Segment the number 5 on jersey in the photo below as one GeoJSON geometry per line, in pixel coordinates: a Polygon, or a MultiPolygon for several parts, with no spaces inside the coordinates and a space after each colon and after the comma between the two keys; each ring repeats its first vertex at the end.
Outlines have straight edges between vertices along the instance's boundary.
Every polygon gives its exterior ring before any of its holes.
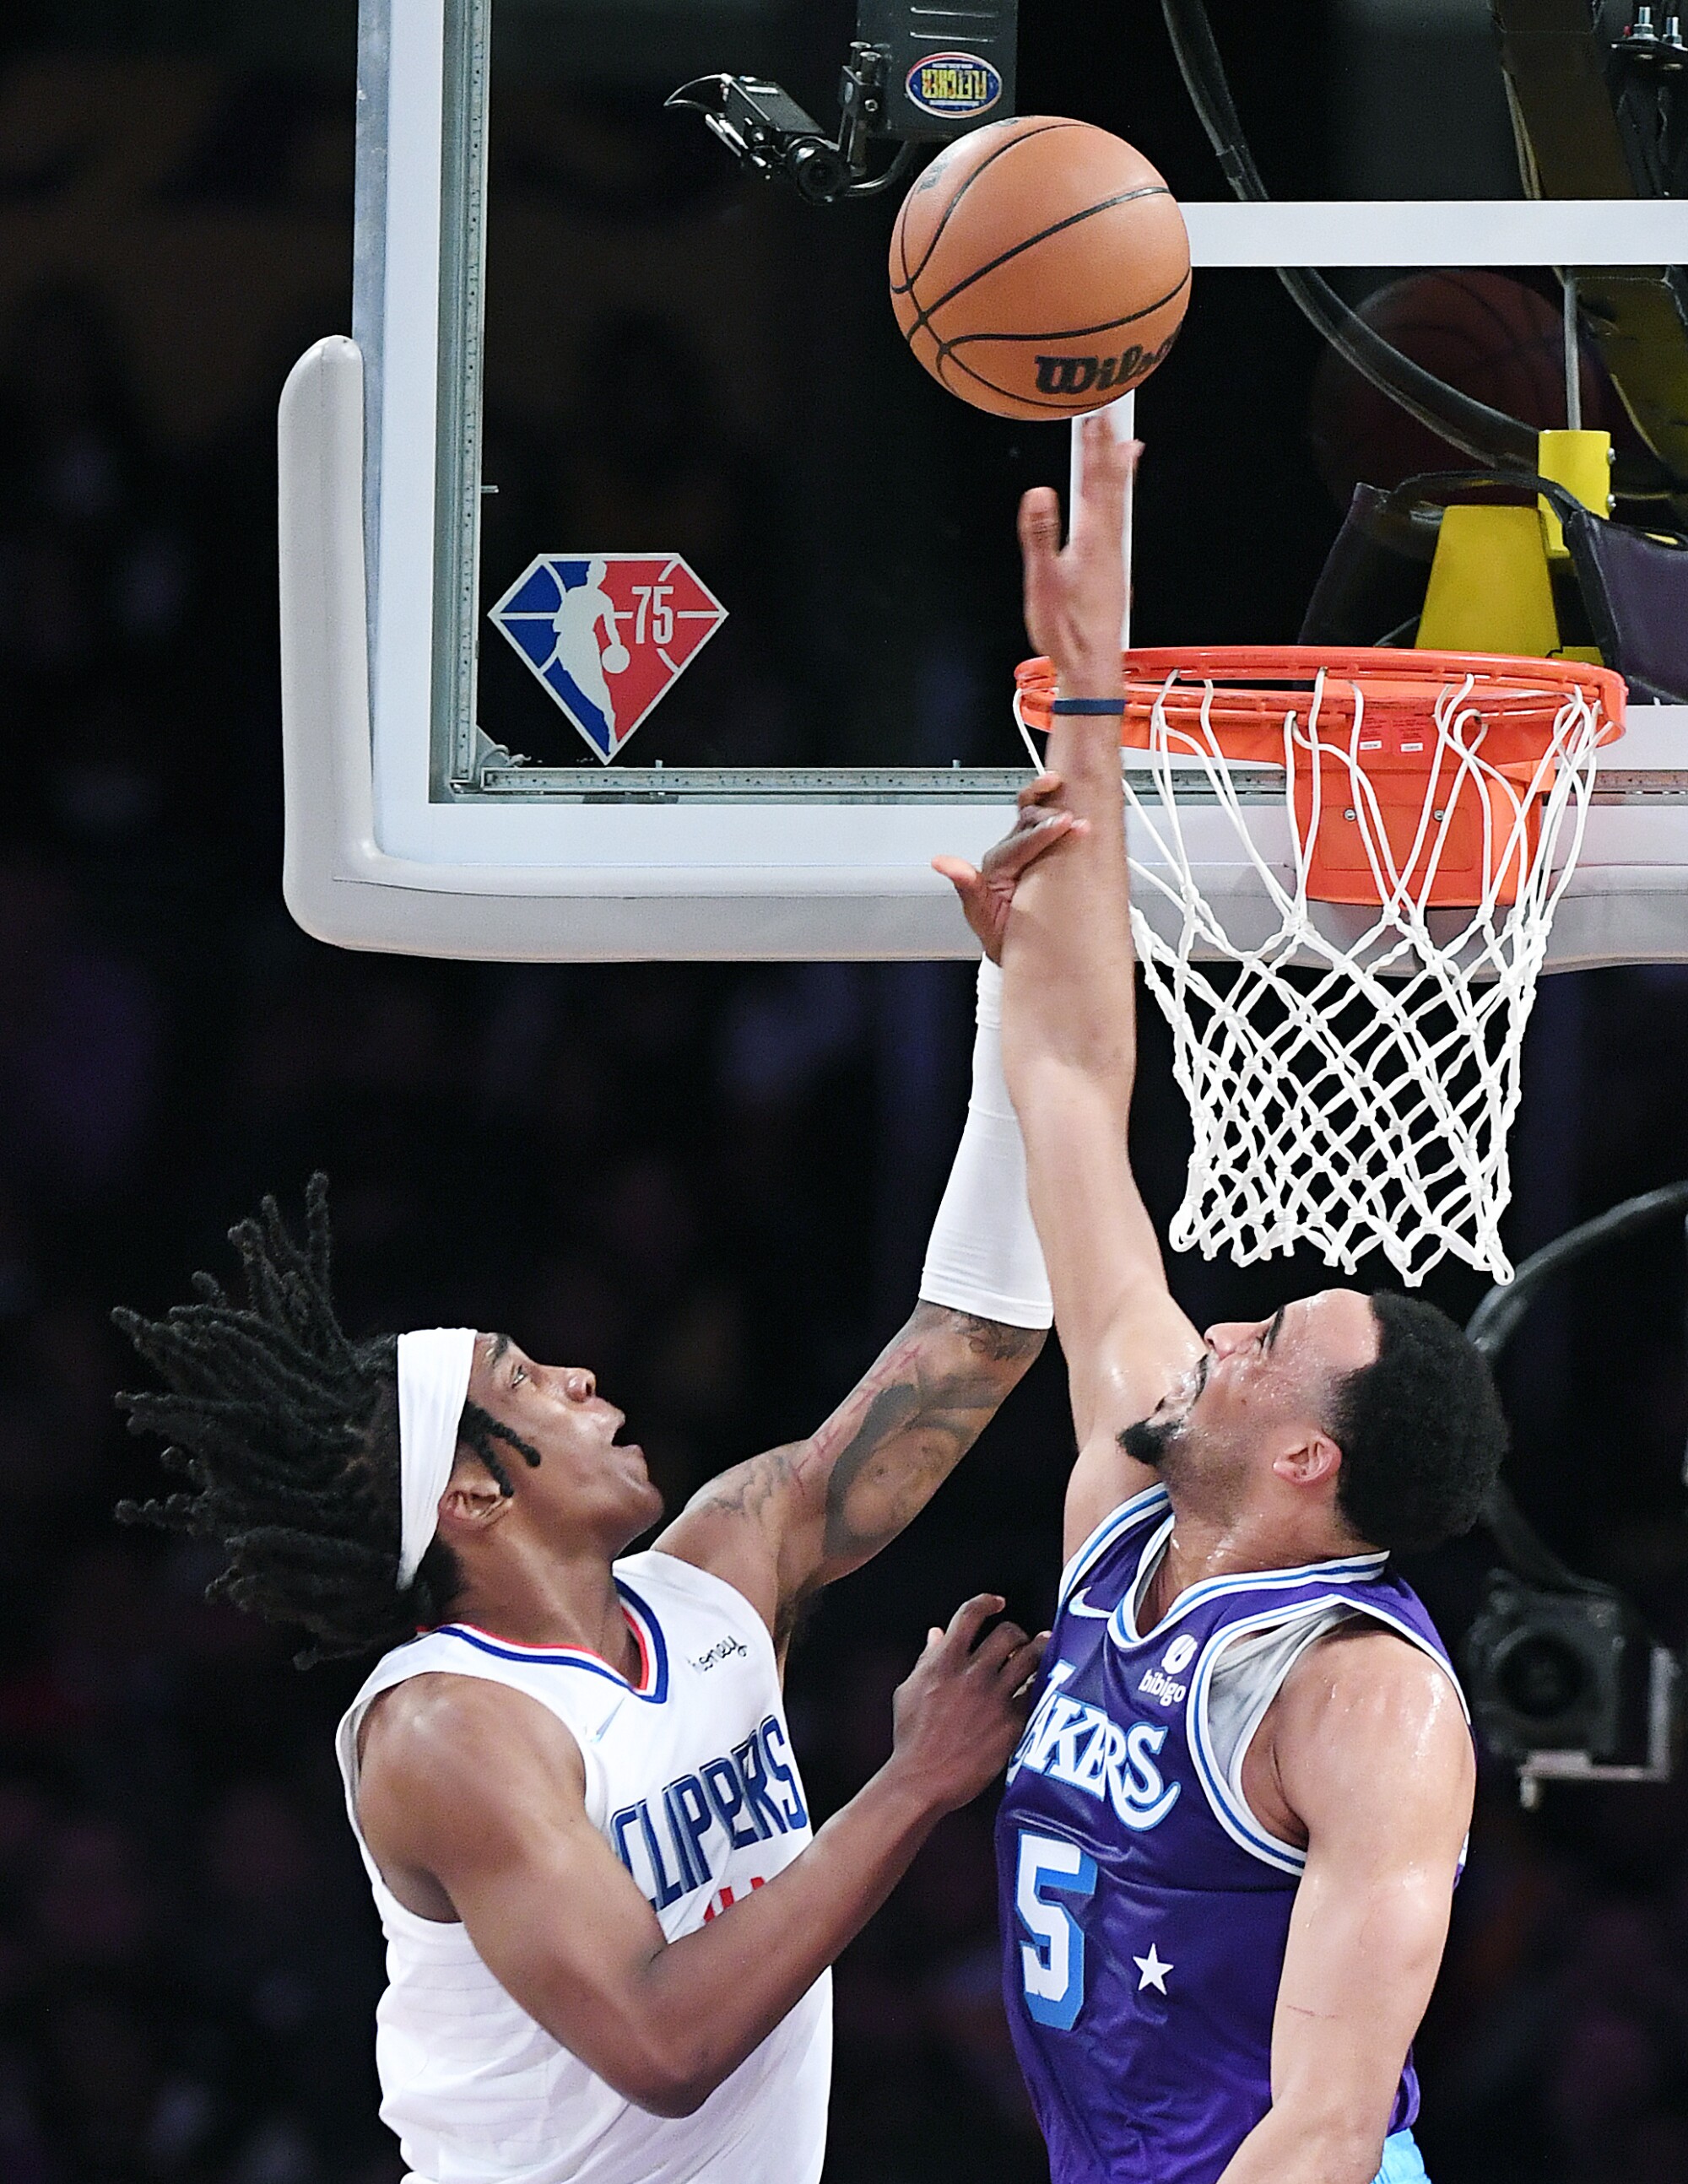
{"type": "Polygon", "coordinates": [[[1022,1830],[1019,1836],[1015,1905],[1022,1929],[1034,1939],[1021,1943],[1023,1989],[1027,2011],[1036,2022],[1065,2031],[1073,2025],[1084,2002],[1084,1932],[1061,1898],[1088,1899],[1095,1892],[1097,1877],[1095,1860],[1071,1841],[1022,1830]]]}

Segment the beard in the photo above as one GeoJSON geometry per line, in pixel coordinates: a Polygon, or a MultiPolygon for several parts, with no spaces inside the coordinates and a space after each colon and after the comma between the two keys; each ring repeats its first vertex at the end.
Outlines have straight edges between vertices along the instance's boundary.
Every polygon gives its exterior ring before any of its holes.
{"type": "Polygon", "coordinates": [[[1139,1462],[1160,1470],[1181,1439],[1183,1421],[1174,1418],[1157,1420],[1150,1416],[1126,1427],[1119,1436],[1119,1445],[1126,1454],[1139,1462]]]}

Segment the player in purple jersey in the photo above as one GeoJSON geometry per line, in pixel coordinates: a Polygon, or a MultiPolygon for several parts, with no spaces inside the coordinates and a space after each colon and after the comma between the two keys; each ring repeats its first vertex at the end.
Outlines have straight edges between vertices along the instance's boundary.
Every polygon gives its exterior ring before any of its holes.
{"type": "Polygon", "coordinates": [[[1059,809],[1069,823],[1022,876],[940,860],[1003,978],[1003,1061],[1025,1136],[1029,1186],[1068,1368],[1078,1451],[1066,1501],[1066,1574],[1034,1712],[1011,1766],[998,1828],[1007,2009],[1057,2184],[1397,2184],[1424,2175],[1411,2132],[1418,2097],[1409,2047],[1437,1971],[1473,1802],[1474,1751],[1457,1680],[1426,1612],[1388,1564],[1390,1549],[1425,1546],[1469,1528],[1502,1455],[1505,1429],[1485,1364],[1452,1323],[1419,1301],[1336,1288],[1293,1301],[1267,1321],[1195,1329],[1175,1303],[1129,1163],[1127,1127],[1134,1070],[1134,976],[1118,744],[1123,495],[1134,456],[1095,418],[1084,431],[1084,480],[1065,551],[1053,493],[1028,493],[1022,514],[1028,627],[1080,710],[1055,716],[1047,777],[1022,798],[1022,830],[1059,809]]]}

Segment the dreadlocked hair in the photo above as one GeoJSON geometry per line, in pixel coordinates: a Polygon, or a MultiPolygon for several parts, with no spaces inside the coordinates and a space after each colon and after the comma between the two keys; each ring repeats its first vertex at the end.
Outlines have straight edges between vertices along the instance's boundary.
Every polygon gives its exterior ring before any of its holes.
{"type": "MultiPolygon", "coordinates": [[[[445,1619],[462,1581],[454,1556],[436,1538],[408,1588],[398,1589],[401,1505],[396,1335],[351,1341],[340,1327],[330,1287],[331,1241],[326,1177],[318,1173],[306,1184],[306,1240],[293,1237],[272,1197],[228,1233],[241,1264],[246,1301],[237,1304],[209,1273],[193,1276],[196,1301],[153,1321],[120,1307],[112,1318],[166,1386],[117,1396],[132,1433],[163,1438],[164,1466],[187,1478],[192,1490],[117,1505],[117,1518],[216,1541],[229,1558],[205,1596],[307,1630],[313,1642],[295,1657],[298,1666],[393,1645],[445,1619]]],[[[515,1490],[496,1446],[501,1442],[537,1466],[539,1452],[476,1404],[465,1404],[459,1432],[507,1497],[515,1490]]]]}

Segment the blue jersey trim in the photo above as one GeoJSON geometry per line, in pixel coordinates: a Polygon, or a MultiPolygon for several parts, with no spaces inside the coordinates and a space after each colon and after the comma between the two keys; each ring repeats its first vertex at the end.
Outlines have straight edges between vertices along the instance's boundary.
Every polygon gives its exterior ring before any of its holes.
{"type": "Polygon", "coordinates": [[[1102,1519],[1070,1559],[1061,1577],[1057,1607],[1063,1607],[1076,1585],[1120,1533],[1162,1507],[1169,1506],[1169,1496],[1165,1486],[1157,1483],[1133,1496],[1102,1519]]]}
{"type": "Polygon", "coordinates": [[[1162,1531],[1145,1544],[1137,1574],[1107,1624],[1110,1639],[1123,1650],[1157,1642],[1169,1629],[1192,1611],[1214,1599],[1246,1591],[1282,1591],[1312,1584],[1373,1582],[1384,1574],[1389,1558],[1386,1552],[1333,1559],[1284,1569],[1241,1573],[1201,1581],[1182,1593],[1149,1634],[1139,1634],[1135,1621],[1136,1598],[1142,1588],[1150,1557],[1171,1528],[1171,1519],[1162,1531]]]}
{"type": "Polygon", "coordinates": [[[617,1591],[643,1626],[643,1635],[651,1663],[650,1687],[643,1689],[632,1683],[601,1658],[584,1649],[565,1646],[529,1646],[495,1638],[462,1624],[446,1624],[430,1635],[452,1636],[492,1657],[531,1665],[574,1668],[605,1679],[645,1703],[661,1704],[666,1698],[669,1682],[669,1665],[666,1641],[660,1623],[648,1604],[623,1580],[617,1577],[617,1591]]]}

